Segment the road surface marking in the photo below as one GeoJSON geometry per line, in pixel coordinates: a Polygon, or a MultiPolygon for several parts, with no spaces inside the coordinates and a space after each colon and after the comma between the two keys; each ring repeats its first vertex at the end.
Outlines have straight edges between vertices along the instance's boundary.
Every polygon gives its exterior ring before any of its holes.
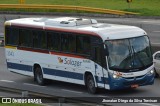
{"type": "Polygon", "coordinates": [[[98,97],[110,97],[108,96],[102,95],[98,95],[98,97]]]}
{"type": "Polygon", "coordinates": [[[150,21],[139,21],[142,22],[152,22],[150,21]]]}
{"type": "Polygon", "coordinates": [[[146,103],[138,103],[140,104],[148,106],[160,106],[158,105],[146,103]]]}
{"type": "Polygon", "coordinates": [[[5,80],[0,80],[0,81],[5,82],[13,82],[15,81],[5,80]]]}
{"type": "Polygon", "coordinates": [[[160,31],[153,31],[151,32],[159,33],[160,31]]]}
{"type": "Polygon", "coordinates": [[[61,89],[61,90],[71,92],[78,93],[82,93],[84,92],[74,91],[66,89],[61,89]]]}
{"type": "Polygon", "coordinates": [[[151,42],[151,46],[152,44],[155,45],[160,45],[160,43],[155,43],[151,42]]]}
{"type": "Polygon", "coordinates": [[[45,87],[47,86],[42,86],[33,84],[27,83],[23,83],[24,85],[28,85],[41,87],[45,87]]]}

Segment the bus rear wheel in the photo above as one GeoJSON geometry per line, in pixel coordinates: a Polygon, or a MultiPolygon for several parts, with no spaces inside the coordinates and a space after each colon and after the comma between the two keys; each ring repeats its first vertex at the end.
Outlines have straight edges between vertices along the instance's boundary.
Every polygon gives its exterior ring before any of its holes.
{"type": "Polygon", "coordinates": [[[35,70],[35,75],[34,73],[35,77],[34,75],[36,82],[40,85],[44,85],[45,84],[45,80],[44,80],[42,71],[40,67],[36,67],[35,70]]]}
{"type": "Polygon", "coordinates": [[[88,75],[86,79],[86,86],[87,88],[89,93],[94,94],[96,93],[96,89],[94,79],[92,75],[88,75]]]}

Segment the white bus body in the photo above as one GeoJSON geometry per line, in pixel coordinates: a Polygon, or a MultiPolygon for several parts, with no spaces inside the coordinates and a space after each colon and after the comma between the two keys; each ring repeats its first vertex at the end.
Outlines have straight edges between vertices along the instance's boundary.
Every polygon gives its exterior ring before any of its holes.
{"type": "Polygon", "coordinates": [[[5,22],[5,44],[6,58],[8,70],[21,74],[35,77],[39,84],[44,84],[44,79],[48,79],[61,81],[84,85],[86,85],[90,93],[95,93],[97,88],[103,88],[111,90],[121,89],[140,86],[153,84],[154,80],[153,64],[152,59],[149,40],[145,31],[137,27],[133,26],[129,26],[110,24],[99,23],[93,19],[84,19],[68,17],[56,18],[52,19],[48,18],[26,18],[10,20],[5,22]],[[116,51],[115,44],[122,45],[117,48],[125,48],[125,50],[120,49],[120,51],[126,51],[127,53],[126,58],[116,57],[119,51],[116,51]],[[142,58],[141,51],[145,52],[147,57],[142,58]],[[137,45],[139,46],[143,45],[143,50],[137,47],[137,45]],[[112,65],[115,61],[117,65],[112,65]],[[134,42],[138,42],[136,46],[134,42]],[[148,61],[144,64],[143,61],[148,61]],[[121,62],[124,65],[120,66],[121,62]],[[28,38],[24,36],[29,36],[28,38]]]}

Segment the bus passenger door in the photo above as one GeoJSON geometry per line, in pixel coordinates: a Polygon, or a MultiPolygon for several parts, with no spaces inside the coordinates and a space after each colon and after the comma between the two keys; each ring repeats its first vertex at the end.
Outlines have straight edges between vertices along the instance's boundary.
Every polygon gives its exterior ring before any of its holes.
{"type": "Polygon", "coordinates": [[[104,77],[104,76],[102,64],[102,50],[100,45],[98,46],[94,46],[92,50],[93,50],[93,58],[95,66],[95,76],[96,82],[98,87],[100,87],[104,88],[104,79],[103,81],[104,77]]]}

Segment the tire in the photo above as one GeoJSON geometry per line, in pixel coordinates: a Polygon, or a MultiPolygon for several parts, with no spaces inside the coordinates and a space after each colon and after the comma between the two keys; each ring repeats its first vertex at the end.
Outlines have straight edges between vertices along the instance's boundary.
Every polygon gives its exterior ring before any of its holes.
{"type": "Polygon", "coordinates": [[[95,82],[92,75],[88,75],[86,78],[86,86],[88,90],[89,93],[94,94],[96,93],[97,88],[95,86],[95,82]]]}
{"type": "Polygon", "coordinates": [[[35,70],[35,75],[34,73],[35,77],[34,75],[36,82],[40,85],[44,85],[45,83],[45,78],[44,80],[42,71],[40,67],[36,67],[35,70]]]}

